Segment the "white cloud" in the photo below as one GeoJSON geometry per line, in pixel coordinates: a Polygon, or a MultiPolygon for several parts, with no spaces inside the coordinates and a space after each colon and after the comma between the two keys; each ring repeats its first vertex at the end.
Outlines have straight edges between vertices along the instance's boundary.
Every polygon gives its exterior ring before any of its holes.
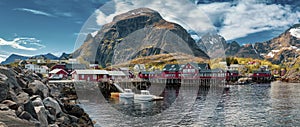
{"type": "Polygon", "coordinates": [[[0,46],[11,46],[13,48],[23,50],[34,51],[40,49],[45,48],[45,46],[39,43],[40,41],[34,38],[15,38],[15,39],[11,41],[5,40],[2,38],[0,38],[0,46]],[[27,45],[32,47],[26,47],[22,45],[27,45]]]}
{"type": "Polygon", "coordinates": [[[218,23],[221,25],[218,29],[220,35],[224,36],[227,40],[231,40],[243,37],[253,33],[260,32],[268,30],[285,29],[291,25],[299,22],[300,16],[300,12],[292,12],[292,8],[290,6],[286,5],[267,4],[253,0],[239,0],[236,5],[231,5],[233,4],[228,2],[220,3],[214,3],[202,5],[198,6],[203,9],[209,16],[213,23],[218,23]]]}
{"type": "Polygon", "coordinates": [[[8,56],[6,55],[1,55],[0,53],[0,62],[4,61],[8,56]]]}
{"type": "Polygon", "coordinates": [[[50,17],[55,17],[55,16],[49,13],[37,10],[25,8],[16,8],[13,10],[22,11],[28,12],[38,15],[42,15],[50,17]]]}
{"type": "MultiPolygon", "coordinates": [[[[174,1],[166,0],[114,0],[114,13],[110,14],[106,14],[109,12],[102,11],[101,12],[101,8],[97,10],[95,12],[97,15],[97,21],[98,25],[103,25],[112,21],[113,17],[119,14],[124,13],[130,10],[138,8],[145,7],[158,11],[165,20],[177,23],[184,27],[185,29],[190,30],[192,29],[198,33],[202,33],[214,31],[216,29],[215,28],[207,16],[203,13],[202,9],[199,8],[191,2],[187,0],[174,1]]],[[[105,4],[104,6],[102,8],[105,8],[105,4]]]]}

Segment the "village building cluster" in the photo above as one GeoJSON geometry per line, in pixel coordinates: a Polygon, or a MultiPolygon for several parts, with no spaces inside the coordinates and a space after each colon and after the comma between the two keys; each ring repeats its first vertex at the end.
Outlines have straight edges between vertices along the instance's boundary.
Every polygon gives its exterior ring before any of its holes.
{"type": "MultiPolygon", "coordinates": [[[[191,80],[196,79],[217,79],[221,81],[231,82],[235,82],[239,80],[239,78],[243,77],[242,73],[245,68],[245,65],[236,64],[232,64],[229,66],[227,66],[226,62],[220,62],[220,68],[212,69],[208,63],[195,63],[191,62],[186,64],[167,64],[160,70],[156,70],[150,69],[151,71],[147,70],[144,64],[137,64],[131,68],[122,67],[120,68],[112,68],[108,70],[101,70],[98,68],[98,64],[91,64],[89,65],[81,64],[75,59],[70,59],[64,58],[57,60],[47,60],[40,58],[32,58],[26,61],[20,61],[19,64],[23,64],[26,70],[40,73],[47,77],[51,80],[61,80],[66,79],[78,81],[95,81],[122,80],[138,79],[142,80],[165,79],[175,83],[183,79],[187,79],[191,80]],[[50,67],[45,66],[45,63],[49,64],[49,63],[54,65],[50,67]]],[[[267,81],[274,77],[271,72],[267,66],[261,66],[261,68],[255,71],[248,77],[251,77],[253,81],[267,81]]],[[[255,62],[247,64],[256,64],[255,62]]]]}

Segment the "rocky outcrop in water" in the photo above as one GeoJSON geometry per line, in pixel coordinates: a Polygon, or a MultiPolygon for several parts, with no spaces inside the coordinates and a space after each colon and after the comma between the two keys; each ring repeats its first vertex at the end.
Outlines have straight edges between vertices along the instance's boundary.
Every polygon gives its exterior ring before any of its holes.
{"type": "Polygon", "coordinates": [[[6,67],[0,66],[0,126],[27,126],[56,127],[60,126],[64,127],[69,126],[82,126],[86,127],[93,126],[92,122],[88,115],[77,105],[64,102],[68,96],[63,88],[64,86],[49,85],[46,80],[44,80],[36,74],[31,72],[27,72],[20,68],[15,68],[11,69],[6,67]]]}

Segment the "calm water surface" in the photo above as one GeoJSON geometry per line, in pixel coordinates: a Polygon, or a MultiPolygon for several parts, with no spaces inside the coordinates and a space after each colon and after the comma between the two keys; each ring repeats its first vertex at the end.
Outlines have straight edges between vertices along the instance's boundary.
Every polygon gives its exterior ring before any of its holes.
{"type": "Polygon", "coordinates": [[[107,126],[300,126],[300,84],[273,83],[271,84],[264,84],[237,86],[230,86],[230,90],[226,90],[217,88],[211,89],[205,89],[194,86],[175,88],[165,88],[161,94],[165,99],[161,101],[147,102],[142,102],[125,99],[115,99],[111,98],[106,100],[99,92],[84,92],[84,96],[79,98],[82,103],[81,106],[86,110],[93,120],[97,122],[96,126],[106,127],[107,126]],[[83,100],[90,100],[88,101],[81,101],[83,100]]]}

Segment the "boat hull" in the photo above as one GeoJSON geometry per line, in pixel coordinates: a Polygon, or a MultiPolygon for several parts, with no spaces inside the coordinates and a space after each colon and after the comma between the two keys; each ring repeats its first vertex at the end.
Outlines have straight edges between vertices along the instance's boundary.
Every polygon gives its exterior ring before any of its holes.
{"type": "Polygon", "coordinates": [[[134,98],[134,93],[120,93],[119,96],[121,98],[134,98]]]}
{"type": "Polygon", "coordinates": [[[154,95],[142,95],[136,94],[138,95],[134,95],[134,99],[136,100],[143,101],[150,101],[154,99],[153,96],[154,95]]]}

